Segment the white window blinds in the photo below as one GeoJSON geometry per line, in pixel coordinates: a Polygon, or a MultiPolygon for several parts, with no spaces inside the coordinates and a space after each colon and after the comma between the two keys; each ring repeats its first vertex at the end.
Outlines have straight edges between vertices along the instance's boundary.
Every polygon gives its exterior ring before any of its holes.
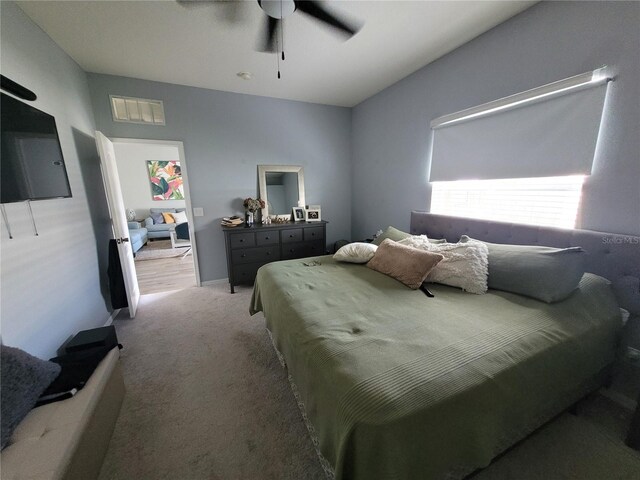
{"type": "Polygon", "coordinates": [[[598,71],[581,75],[434,120],[431,125],[434,131],[430,181],[448,181],[468,179],[492,179],[546,177],[590,174],[599,131],[606,91],[606,76],[596,77],[598,71]]]}
{"type": "Polygon", "coordinates": [[[549,177],[438,182],[432,182],[431,213],[498,221],[570,228],[575,228],[584,176],[565,176],[563,177],[549,177]]]}

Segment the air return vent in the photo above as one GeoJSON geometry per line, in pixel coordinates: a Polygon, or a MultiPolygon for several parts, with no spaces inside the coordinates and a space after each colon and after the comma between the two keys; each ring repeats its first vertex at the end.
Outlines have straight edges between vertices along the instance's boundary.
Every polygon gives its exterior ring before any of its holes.
{"type": "Polygon", "coordinates": [[[163,102],[159,100],[154,100],[110,95],[111,106],[114,121],[140,124],[155,125],[165,125],[165,118],[163,102]]]}

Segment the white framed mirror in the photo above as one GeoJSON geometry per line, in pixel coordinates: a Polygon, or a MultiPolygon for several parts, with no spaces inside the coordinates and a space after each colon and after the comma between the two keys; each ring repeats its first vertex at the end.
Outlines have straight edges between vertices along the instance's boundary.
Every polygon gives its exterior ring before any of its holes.
{"type": "Polygon", "coordinates": [[[260,197],[265,203],[265,208],[262,209],[263,218],[290,215],[293,207],[305,207],[305,193],[303,167],[291,165],[258,165],[258,171],[259,191],[260,197]]]}

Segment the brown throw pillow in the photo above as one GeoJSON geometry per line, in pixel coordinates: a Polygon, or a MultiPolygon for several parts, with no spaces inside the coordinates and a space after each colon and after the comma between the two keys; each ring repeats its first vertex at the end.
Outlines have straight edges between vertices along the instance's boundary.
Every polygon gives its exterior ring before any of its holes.
{"type": "Polygon", "coordinates": [[[380,245],[372,259],[367,264],[368,267],[379,272],[390,276],[401,282],[412,289],[418,289],[421,285],[431,270],[444,258],[443,255],[403,245],[386,238],[380,245]]]}

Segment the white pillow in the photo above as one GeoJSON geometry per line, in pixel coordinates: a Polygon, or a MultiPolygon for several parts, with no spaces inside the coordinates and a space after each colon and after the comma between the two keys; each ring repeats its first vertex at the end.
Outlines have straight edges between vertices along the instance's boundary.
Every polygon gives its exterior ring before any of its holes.
{"type": "Polygon", "coordinates": [[[426,281],[458,287],[470,293],[483,294],[487,292],[488,268],[488,248],[484,243],[476,241],[464,243],[446,243],[436,244],[432,243],[424,236],[412,236],[402,240],[398,243],[441,254],[444,258],[429,274],[426,281]]]}
{"type": "Polygon", "coordinates": [[[188,219],[185,212],[181,211],[182,212],[176,212],[171,214],[174,218],[176,224],[180,224],[188,222],[188,219]]]}
{"type": "Polygon", "coordinates": [[[334,254],[333,258],[338,261],[352,263],[367,263],[374,255],[378,247],[377,245],[371,243],[359,242],[353,242],[342,247],[334,254]]]}

